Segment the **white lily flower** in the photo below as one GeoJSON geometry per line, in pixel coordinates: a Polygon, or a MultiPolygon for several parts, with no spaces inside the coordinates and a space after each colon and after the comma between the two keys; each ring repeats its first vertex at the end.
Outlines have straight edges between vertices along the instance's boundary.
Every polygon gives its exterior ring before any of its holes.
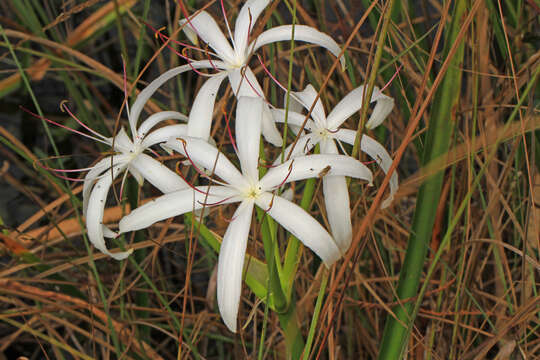
{"type": "Polygon", "coordinates": [[[186,156],[195,164],[202,168],[212,170],[215,175],[222,179],[218,185],[196,187],[166,194],[134,210],[120,221],[120,232],[132,231],[144,228],[164,219],[214,205],[238,202],[240,203],[224,236],[219,255],[218,266],[217,295],[220,312],[225,323],[230,330],[235,332],[237,315],[240,300],[243,264],[254,205],[262,209],[319,256],[328,267],[343,255],[329,233],[312,217],[302,208],[272,192],[286,183],[318,176],[322,171],[332,175],[349,176],[366,180],[371,183],[372,179],[371,171],[359,161],[348,156],[338,155],[310,155],[294,159],[272,168],[259,180],[258,165],[263,103],[261,99],[252,97],[240,97],[236,114],[236,141],[242,173],[221,153],[213,146],[199,138],[187,137],[169,140],[166,146],[186,156]]]}
{"type": "MultiPolygon", "coordinates": [[[[300,137],[291,154],[291,158],[303,155],[311,150],[316,144],[320,142],[320,154],[339,154],[334,140],[354,144],[356,131],[339,128],[348,118],[362,107],[364,86],[360,86],[352,91],[340,101],[327,117],[321,101],[317,99],[309,120],[303,130],[307,132],[300,137]]],[[[342,251],[346,251],[350,246],[352,238],[352,229],[349,197],[345,177],[328,175],[323,177],[323,190],[328,219],[333,235],[342,251]]],[[[379,164],[386,174],[392,163],[392,159],[384,147],[374,139],[363,133],[360,144],[361,150],[367,154],[379,164]]],[[[371,128],[378,126],[391,111],[394,105],[394,100],[381,92],[376,86],[370,102],[377,102],[366,127],[371,128]]],[[[290,109],[300,111],[302,106],[309,110],[317,97],[317,91],[310,84],[301,92],[292,92],[290,109]]],[[[295,111],[289,111],[287,122],[296,134],[304,121],[305,116],[295,111]]],[[[382,203],[381,208],[389,206],[398,187],[398,174],[394,172],[390,180],[390,195],[382,203]]],[[[284,122],[286,113],[285,109],[273,109],[274,119],[278,122],[284,122]]],[[[285,157],[291,152],[292,143],[285,151],[285,157]]],[[[279,163],[281,158],[277,159],[275,163],[279,163]]]]}
{"type": "MultiPolygon", "coordinates": [[[[252,53],[265,45],[279,41],[291,40],[293,27],[292,25],[279,26],[265,31],[249,43],[249,37],[258,17],[272,0],[249,0],[242,7],[236,20],[234,36],[226,21],[231,44],[227,39],[212,16],[205,11],[201,11],[190,18],[180,20],[180,24],[189,39],[196,44],[198,36],[213,49],[213,54],[219,61],[210,61],[207,67],[219,70],[228,77],[233,91],[237,97],[247,96],[264,98],[263,91],[254,74],[248,65],[252,53]]],[[[294,25],[294,39],[319,45],[327,49],[338,57],[341,51],[338,44],[329,36],[311,27],[303,25],[294,25]]],[[[263,108],[263,115],[262,132],[266,140],[277,146],[282,146],[282,137],[277,129],[266,104],[263,108]]],[[[200,94],[207,94],[209,101],[204,101],[207,108],[215,99],[215,95],[225,76],[216,76],[207,81],[200,90],[200,94]]],[[[196,134],[202,138],[207,138],[209,133],[211,118],[202,115],[197,118],[190,118],[190,128],[192,120],[197,123],[196,127],[207,132],[196,134]]],[[[345,60],[342,56],[340,60],[343,68],[345,65],[345,60]]]]}
{"type": "MultiPolygon", "coordinates": [[[[188,184],[179,176],[160,162],[143,153],[154,145],[165,142],[171,137],[183,136],[187,134],[187,125],[183,124],[165,126],[158,129],[153,130],[155,126],[166,120],[187,120],[186,115],[173,111],[164,111],[156,113],[150,116],[137,128],[137,124],[144,105],[162,83],[162,78],[158,78],[141,91],[133,105],[131,112],[127,105],[128,118],[132,136],[131,140],[122,127],[116,136],[108,138],[89,129],[93,134],[95,140],[109,145],[116,154],[105,158],[97,162],[90,170],[84,178],[83,191],[83,215],[86,220],[88,238],[94,246],[104,253],[118,260],[126,258],[132,251],[112,253],[107,249],[104,237],[113,238],[118,235],[103,224],[103,214],[108,193],[113,182],[120,173],[126,171],[132,174],[141,186],[145,179],[162,192],[167,193],[187,188],[188,184]]],[[[192,66],[185,66],[180,72],[191,70],[192,66]]]]}

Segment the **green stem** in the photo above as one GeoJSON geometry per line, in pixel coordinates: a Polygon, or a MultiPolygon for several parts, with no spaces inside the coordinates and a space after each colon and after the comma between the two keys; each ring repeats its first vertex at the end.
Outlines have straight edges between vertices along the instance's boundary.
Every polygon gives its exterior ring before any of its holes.
{"type": "Polygon", "coordinates": [[[306,344],[303,354],[303,360],[308,360],[311,349],[312,344],[315,333],[315,329],[316,329],[319,316],[323,301],[325,291],[327,286],[329,274],[328,270],[323,266],[323,275],[320,288],[315,307],[312,321],[310,327],[306,344]]]}

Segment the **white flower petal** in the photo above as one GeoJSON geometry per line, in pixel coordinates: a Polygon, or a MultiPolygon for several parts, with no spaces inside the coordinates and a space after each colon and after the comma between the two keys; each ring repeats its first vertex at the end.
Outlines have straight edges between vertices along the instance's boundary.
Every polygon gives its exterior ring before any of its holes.
{"type": "Polygon", "coordinates": [[[103,225],[103,236],[107,238],[114,238],[118,236],[118,233],[117,233],[113,231],[109,228],[107,226],[103,225]]]}
{"type": "Polygon", "coordinates": [[[258,181],[258,168],[259,150],[263,109],[263,103],[260,98],[248,97],[240,97],[238,101],[236,113],[236,120],[235,134],[238,151],[238,158],[239,158],[243,174],[252,180],[254,183],[258,181]]]}
{"type": "MultiPolygon", "coordinates": [[[[323,178],[323,191],[326,211],[332,234],[338,246],[342,253],[346,252],[351,244],[352,236],[352,226],[351,219],[350,202],[347,183],[345,176],[330,176],[328,175],[323,178]]],[[[321,153],[330,154],[339,154],[333,139],[321,142],[321,153]]]]}
{"type": "Polygon", "coordinates": [[[188,187],[189,186],[180,176],[158,161],[145,154],[139,154],[130,164],[130,168],[132,167],[142,174],[143,177],[162,192],[167,193],[180,190],[188,187]]]}
{"type": "MultiPolygon", "coordinates": [[[[361,109],[363,104],[363,99],[364,87],[363,85],[353,90],[340,101],[328,116],[327,119],[328,128],[332,129],[336,129],[340,126],[353,114],[361,109]]],[[[394,100],[380,92],[379,88],[375,86],[370,103],[376,102],[376,104],[372,114],[366,124],[366,128],[370,129],[376,127],[386,118],[391,111],[394,105],[394,100]]]]}
{"type": "Polygon", "coordinates": [[[182,31],[183,29],[184,33],[191,43],[197,46],[199,46],[198,36],[196,32],[193,30],[191,26],[186,26],[187,21],[185,18],[179,20],[179,24],[182,28],[183,25],[182,31]]]}
{"type": "MultiPolygon", "coordinates": [[[[294,30],[294,37],[295,41],[302,41],[322,46],[338,57],[341,51],[340,46],[329,36],[311,27],[303,25],[295,25],[294,30]]],[[[279,41],[290,41],[292,36],[292,25],[281,25],[283,26],[278,26],[265,31],[256,39],[254,41],[250,47],[254,46],[253,51],[254,51],[267,44],[279,41]]],[[[345,70],[345,59],[342,55],[340,59],[342,70],[345,70]]]]}
{"type": "MultiPolygon", "coordinates": [[[[306,116],[298,112],[289,110],[287,118],[287,127],[296,135],[298,134],[306,117],[306,116]]],[[[272,114],[275,122],[285,123],[285,119],[286,109],[271,109],[272,114]]],[[[311,131],[315,128],[315,124],[312,119],[308,119],[304,128],[304,130],[311,131]]],[[[301,107],[300,111],[304,108],[301,104],[300,107],[301,107]]],[[[295,103],[299,103],[295,101],[295,103]]]]}
{"type": "MultiPolygon", "coordinates": [[[[243,96],[264,98],[264,94],[255,76],[250,68],[246,66],[245,70],[237,69],[229,71],[229,79],[233,91],[238,99],[243,96]]],[[[265,102],[263,107],[262,130],[262,134],[266,140],[275,146],[282,146],[282,137],[276,126],[269,108],[265,102]]]]}
{"type": "MultiPolygon", "coordinates": [[[[369,155],[372,159],[376,161],[383,170],[386,175],[393,161],[386,149],[378,142],[374,139],[364,134],[361,140],[360,147],[362,151],[369,155]]],[[[395,170],[392,175],[389,183],[390,189],[390,195],[382,203],[380,208],[384,208],[390,205],[398,188],[398,177],[397,170],[395,170]]],[[[346,129],[340,129],[334,136],[335,138],[350,144],[354,144],[356,133],[355,131],[346,129]]]]}
{"type": "MultiPolygon", "coordinates": [[[[291,155],[288,159],[293,159],[306,154],[318,143],[319,139],[315,134],[311,133],[300,137],[293,149],[291,155]]],[[[293,146],[291,143],[285,150],[283,154],[283,159],[286,160],[289,155],[293,146]]],[[[276,159],[273,164],[274,167],[282,163],[281,158],[281,153],[276,159]]]]}
{"type": "Polygon", "coordinates": [[[152,146],[157,144],[166,142],[171,138],[175,138],[180,137],[187,136],[188,125],[184,124],[178,124],[176,125],[170,125],[162,127],[151,132],[144,139],[141,144],[141,148],[147,149],[152,146]]]}
{"type": "Polygon", "coordinates": [[[276,167],[270,169],[260,181],[259,183],[263,190],[267,191],[283,184],[304,179],[327,175],[334,176],[348,176],[365,180],[372,183],[372,173],[366,166],[359,161],[349,156],[339,155],[335,155],[315,154],[298,157],[290,160],[276,167]]]}
{"type": "Polygon", "coordinates": [[[144,182],[144,178],[142,174],[136,169],[132,167],[129,167],[128,170],[135,179],[137,182],[139,186],[143,186],[144,182]]]}
{"type": "Polygon", "coordinates": [[[268,105],[265,103],[263,104],[262,125],[262,134],[266,141],[277,147],[281,147],[283,143],[282,136],[278,130],[274,121],[268,105]]]}
{"type": "MultiPolygon", "coordinates": [[[[217,56],[226,62],[233,62],[235,58],[235,53],[213,17],[205,11],[201,11],[190,18],[189,21],[185,19],[180,20],[180,24],[181,26],[188,22],[184,27],[184,29],[188,28],[193,31],[216,52],[217,56]]],[[[192,34],[186,32],[186,34],[191,40],[192,34]]]]}
{"type": "Polygon", "coordinates": [[[210,136],[215,100],[220,86],[223,80],[226,76],[225,72],[213,76],[206,80],[195,97],[189,116],[188,129],[188,136],[201,138],[207,141],[210,136]]]}
{"type": "Polygon", "coordinates": [[[372,97],[371,102],[377,101],[377,103],[370,118],[366,124],[366,129],[372,129],[376,127],[381,124],[384,120],[391,112],[394,106],[394,99],[383,94],[378,87],[375,87],[372,97]]]}
{"type": "Polygon", "coordinates": [[[288,231],[301,241],[321,258],[328,268],[341,257],[341,253],[333,239],[323,227],[312,217],[307,212],[297,205],[276,195],[266,192],[260,195],[256,200],[256,204],[265,211],[288,231]]]}
{"type": "MultiPolygon", "coordinates": [[[[289,112],[303,113],[302,112],[303,108],[304,110],[304,105],[295,99],[294,92],[291,91],[289,94],[290,99],[289,102],[289,112]]],[[[285,109],[287,102],[287,93],[284,94],[283,106],[285,109]]]]}
{"type": "Polygon", "coordinates": [[[224,236],[219,253],[217,279],[217,300],[220,313],[223,320],[230,331],[236,332],[237,326],[237,317],[240,300],[242,284],[242,275],[245,255],[252,216],[254,204],[253,200],[245,200],[240,205],[234,214],[233,219],[229,225],[224,236]]]}
{"type": "Polygon", "coordinates": [[[129,150],[133,148],[133,144],[131,140],[127,134],[124,128],[122,126],[118,132],[112,139],[112,144],[113,150],[121,152],[129,152],[129,150]]]}
{"type": "Polygon", "coordinates": [[[124,155],[116,155],[114,156],[110,156],[100,160],[87,173],[84,179],[82,195],[83,195],[83,217],[87,218],[86,217],[87,210],[89,198],[91,192],[96,182],[99,178],[104,172],[109,171],[112,166],[119,166],[127,163],[128,157],[124,155]]]}
{"type": "Polygon", "coordinates": [[[327,118],[327,122],[328,128],[332,129],[336,129],[352,115],[361,109],[363,102],[363,97],[364,87],[363,85],[354,89],[343,98],[334,108],[330,113],[327,118]]]}
{"type": "MultiPolygon", "coordinates": [[[[287,122],[288,126],[292,126],[301,127],[305,120],[306,116],[300,113],[291,111],[289,110],[287,118],[287,122]]],[[[273,109],[271,110],[274,120],[279,123],[284,123],[285,121],[286,109],[273,109]]],[[[315,130],[316,126],[312,119],[308,119],[304,128],[306,130],[311,132],[315,130]]]]}
{"type": "Polygon", "coordinates": [[[124,170],[124,166],[114,166],[110,175],[104,176],[97,182],[92,190],[88,203],[86,222],[88,237],[91,243],[102,252],[118,260],[124,259],[131,254],[132,250],[124,252],[112,253],[107,249],[104,238],[103,218],[105,203],[109,190],[114,179],[118,176],[120,172],[124,170]]]}
{"type": "Polygon", "coordinates": [[[197,191],[190,188],[165,194],[135,209],[121,220],[119,224],[119,232],[122,233],[133,231],[145,228],[159,221],[206,207],[210,207],[217,203],[224,204],[240,201],[237,196],[238,192],[230,188],[222,186],[211,186],[207,197],[208,186],[201,186],[196,188],[202,192],[197,191]]]}
{"type": "Polygon", "coordinates": [[[154,126],[163,121],[168,120],[178,120],[187,121],[188,117],[185,115],[175,111],[163,111],[153,114],[144,121],[137,130],[137,138],[136,142],[140,143],[143,139],[154,126]]]}
{"type": "Polygon", "coordinates": [[[267,7],[271,0],[248,0],[242,7],[237,17],[235,25],[234,36],[235,49],[238,55],[242,57],[245,57],[250,34],[261,12],[267,7]]]}
{"type": "Polygon", "coordinates": [[[226,156],[219,152],[217,148],[211,145],[205,141],[199,138],[183,137],[182,140],[176,139],[171,139],[163,146],[172,149],[185,156],[189,157],[194,164],[207,170],[213,171],[213,173],[228,183],[233,184],[246,185],[241,173],[236,168],[226,157],[226,156]]]}
{"type": "Polygon", "coordinates": [[[352,229],[350,203],[346,178],[342,176],[325,176],[323,179],[323,191],[328,221],[329,222],[332,234],[336,242],[342,253],[345,253],[348,249],[351,243],[352,237],[352,229]]]}
{"type": "Polygon", "coordinates": [[[317,98],[318,93],[311,84],[308,84],[304,90],[300,92],[292,92],[292,96],[297,100],[294,101],[301,103],[308,112],[315,102],[315,105],[311,113],[311,118],[322,127],[326,127],[326,117],[323,105],[320,99],[321,98],[317,98]]]}
{"type": "Polygon", "coordinates": [[[258,81],[249,66],[246,66],[242,68],[236,68],[228,71],[229,80],[231,85],[232,90],[236,97],[239,98],[243,96],[255,97],[259,97],[264,99],[264,93],[258,81]]]}
{"type": "Polygon", "coordinates": [[[134,123],[134,128],[137,123],[139,117],[144,107],[147,102],[157,90],[160,87],[166,82],[172,78],[182,73],[195,69],[208,68],[212,69],[216,67],[220,69],[225,69],[225,63],[219,61],[200,60],[202,61],[193,61],[186,65],[184,65],[168,70],[155,79],[139,93],[131,108],[130,121],[134,123]]]}
{"type": "Polygon", "coordinates": [[[294,192],[292,188],[291,187],[287,189],[280,195],[284,198],[284,199],[289,201],[293,201],[294,197],[294,192]]]}

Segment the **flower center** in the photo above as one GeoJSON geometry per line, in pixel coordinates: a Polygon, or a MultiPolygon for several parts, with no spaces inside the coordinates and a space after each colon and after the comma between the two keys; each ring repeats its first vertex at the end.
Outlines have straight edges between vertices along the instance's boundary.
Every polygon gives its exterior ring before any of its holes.
{"type": "Polygon", "coordinates": [[[229,68],[236,69],[241,68],[246,64],[247,60],[247,58],[245,54],[240,54],[235,48],[234,57],[228,61],[229,68]]]}
{"type": "Polygon", "coordinates": [[[134,146],[130,147],[128,151],[124,152],[127,155],[129,155],[129,159],[130,163],[132,161],[140,155],[144,150],[141,146],[137,145],[132,145],[134,146]]]}
{"type": "Polygon", "coordinates": [[[261,186],[257,184],[258,185],[253,185],[247,188],[243,193],[244,197],[252,199],[255,199],[259,197],[263,191],[261,186]]]}
{"type": "Polygon", "coordinates": [[[330,138],[331,136],[330,132],[325,128],[319,128],[316,132],[318,136],[322,139],[326,140],[330,138]]]}

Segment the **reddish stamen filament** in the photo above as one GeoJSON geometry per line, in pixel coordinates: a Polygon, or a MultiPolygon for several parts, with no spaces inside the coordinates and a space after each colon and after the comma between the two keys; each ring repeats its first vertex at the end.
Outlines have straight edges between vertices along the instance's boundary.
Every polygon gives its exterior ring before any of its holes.
{"type": "Polygon", "coordinates": [[[278,81],[264,64],[264,63],[259,54],[257,54],[257,57],[263,69],[270,77],[280,88],[286,92],[288,91],[287,88],[278,81]]]}
{"type": "Polygon", "coordinates": [[[392,77],[382,89],[380,89],[381,92],[385,90],[391,83],[398,74],[401,69],[403,66],[404,65],[400,65],[393,76],[392,77]]]}
{"type": "Polygon", "coordinates": [[[262,210],[266,213],[267,213],[272,209],[274,201],[275,194],[272,194],[272,198],[268,208],[264,210],[262,210]]]}
{"type": "Polygon", "coordinates": [[[180,161],[176,163],[175,170],[178,175],[187,183],[190,188],[200,193],[205,194],[207,193],[197,188],[192,184],[190,183],[182,173],[179,168],[179,166],[181,162],[180,161]]]}
{"type": "Polygon", "coordinates": [[[105,144],[110,145],[109,143],[103,140],[84,133],[61,124],[41,116],[35,113],[34,113],[27,109],[22,106],[19,106],[21,110],[25,111],[26,112],[35,117],[62,128],[77,134],[91,139],[95,141],[101,142],[105,144]]]}
{"type": "Polygon", "coordinates": [[[238,153],[238,149],[237,149],[235,141],[232,135],[232,134],[229,123],[229,118],[225,109],[225,105],[222,106],[222,111],[226,120],[226,128],[232,145],[237,154],[238,153]]]}
{"type": "MultiPolygon", "coordinates": [[[[213,203],[204,202],[196,201],[200,204],[204,206],[212,206],[221,204],[231,199],[232,197],[233,196],[229,197],[228,197],[221,200],[213,203]]],[[[205,194],[207,193],[205,192],[204,192],[205,194]]]]}

